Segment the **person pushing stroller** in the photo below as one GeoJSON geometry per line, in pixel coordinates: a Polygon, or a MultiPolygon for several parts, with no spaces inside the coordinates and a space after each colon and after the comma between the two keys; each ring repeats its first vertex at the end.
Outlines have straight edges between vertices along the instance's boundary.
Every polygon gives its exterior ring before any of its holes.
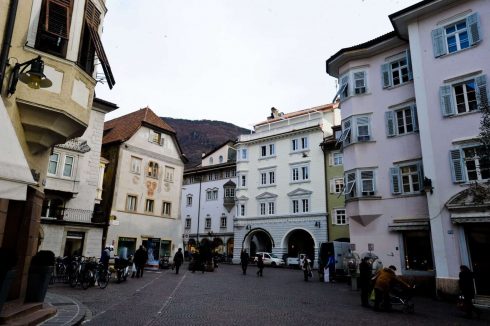
{"type": "Polygon", "coordinates": [[[397,286],[400,288],[408,290],[412,287],[395,275],[396,267],[392,265],[387,268],[384,268],[378,271],[374,277],[375,281],[374,286],[375,295],[374,310],[376,311],[380,311],[380,306],[382,302],[383,308],[387,311],[391,311],[390,291],[397,286]]]}

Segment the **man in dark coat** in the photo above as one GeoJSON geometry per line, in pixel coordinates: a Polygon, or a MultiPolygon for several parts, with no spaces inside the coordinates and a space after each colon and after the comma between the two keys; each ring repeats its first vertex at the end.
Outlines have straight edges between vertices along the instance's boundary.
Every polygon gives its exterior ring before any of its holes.
{"type": "Polygon", "coordinates": [[[243,249],[240,256],[242,271],[243,271],[243,275],[246,275],[246,271],[249,263],[249,255],[246,250],[247,249],[243,249]]]}
{"type": "Polygon", "coordinates": [[[459,282],[459,286],[462,294],[464,298],[464,304],[463,308],[467,318],[472,318],[473,312],[477,314],[478,318],[480,315],[480,310],[473,306],[473,301],[475,294],[474,283],[474,279],[473,272],[465,265],[460,265],[459,282]]]}
{"type": "Polygon", "coordinates": [[[140,245],[139,249],[135,251],[134,257],[134,261],[136,268],[136,278],[143,277],[143,270],[148,258],[148,256],[145,248],[141,245],[140,245]]]}
{"type": "Polygon", "coordinates": [[[372,267],[370,263],[369,262],[369,257],[364,257],[359,265],[360,275],[360,280],[359,278],[360,283],[361,293],[361,302],[363,307],[369,307],[369,300],[368,300],[371,289],[372,267]]]}
{"type": "Polygon", "coordinates": [[[179,273],[179,269],[183,262],[184,258],[181,247],[179,248],[177,252],[175,254],[173,259],[173,263],[175,267],[176,271],[176,275],[177,274],[179,273]]]}

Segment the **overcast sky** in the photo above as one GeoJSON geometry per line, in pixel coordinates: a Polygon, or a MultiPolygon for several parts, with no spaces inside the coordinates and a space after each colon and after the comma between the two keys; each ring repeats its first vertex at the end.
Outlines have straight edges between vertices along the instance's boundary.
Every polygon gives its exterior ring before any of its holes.
{"type": "Polygon", "coordinates": [[[103,43],[117,83],[111,91],[106,85],[99,84],[96,89],[97,97],[117,104],[120,108],[107,116],[106,120],[111,119],[147,106],[160,116],[197,120],[204,119],[225,121],[250,129],[255,124],[266,119],[272,106],[285,113],[330,103],[336,92],[336,80],[326,74],[325,60],[342,48],[365,42],[393,30],[388,15],[420,1],[418,0],[139,0],[107,0],[108,11],[104,24],[103,43]]]}

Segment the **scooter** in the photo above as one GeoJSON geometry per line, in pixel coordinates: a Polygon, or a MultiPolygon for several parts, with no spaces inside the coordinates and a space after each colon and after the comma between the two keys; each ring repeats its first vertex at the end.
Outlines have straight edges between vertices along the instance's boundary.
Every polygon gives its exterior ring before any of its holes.
{"type": "Polygon", "coordinates": [[[129,256],[129,259],[117,258],[115,258],[115,263],[114,265],[116,273],[117,281],[119,283],[123,281],[126,281],[131,271],[132,265],[132,256],[129,256]]]}

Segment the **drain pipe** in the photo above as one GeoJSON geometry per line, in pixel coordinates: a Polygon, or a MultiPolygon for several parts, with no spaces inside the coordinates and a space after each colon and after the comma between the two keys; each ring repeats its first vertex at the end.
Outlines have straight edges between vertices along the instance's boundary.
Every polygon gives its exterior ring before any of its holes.
{"type": "Polygon", "coordinates": [[[0,95],[2,92],[2,87],[5,76],[6,67],[8,62],[8,57],[11,44],[16,15],[18,4],[18,0],[11,0],[10,3],[3,39],[0,55],[0,95]]]}

